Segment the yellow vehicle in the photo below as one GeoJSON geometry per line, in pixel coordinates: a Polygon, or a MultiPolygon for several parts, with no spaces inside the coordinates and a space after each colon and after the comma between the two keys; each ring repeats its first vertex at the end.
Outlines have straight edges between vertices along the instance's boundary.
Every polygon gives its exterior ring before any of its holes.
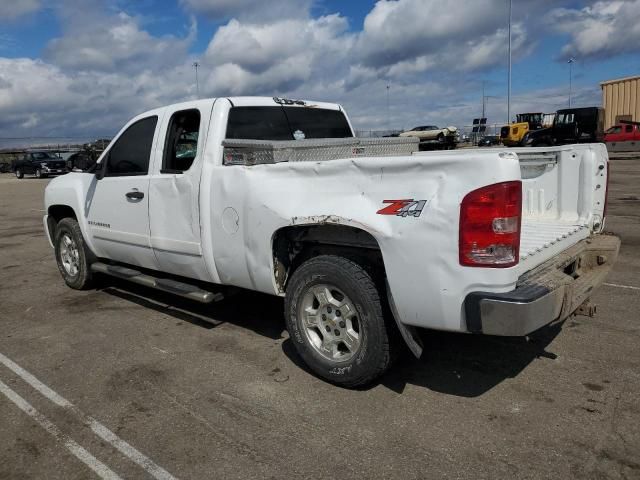
{"type": "Polygon", "coordinates": [[[502,143],[506,146],[521,146],[524,136],[531,130],[536,130],[542,128],[542,124],[544,117],[544,113],[523,113],[516,116],[516,122],[502,127],[500,135],[502,143]]]}

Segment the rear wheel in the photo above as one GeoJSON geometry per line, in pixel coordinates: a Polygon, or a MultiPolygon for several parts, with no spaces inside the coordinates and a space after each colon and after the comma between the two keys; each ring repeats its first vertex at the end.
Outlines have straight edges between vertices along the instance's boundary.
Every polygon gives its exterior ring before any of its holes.
{"type": "Polygon", "coordinates": [[[54,242],[57,265],[62,276],[68,286],[75,289],[85,289],[90,287],[92,283],[92,277],[90,267],[88,251],[79,226],[76,220],[72,218],[64,218],[58,224],[55,230],[55,242],[54,242]]]}
{"type": "Polygon", "coordinates": [[[367,384],[384,373],[391,364],[396,345],[395,325],[385,322],[382,302],[377,289],[371,277],[361,266],[346,258],[330,255],[322,255],[307,261],[293,273],[287,289],[285,302],[287,329],[298,353],[309,367],[317,374],[330,382],[347,387],[355,387],[367,384]]]}

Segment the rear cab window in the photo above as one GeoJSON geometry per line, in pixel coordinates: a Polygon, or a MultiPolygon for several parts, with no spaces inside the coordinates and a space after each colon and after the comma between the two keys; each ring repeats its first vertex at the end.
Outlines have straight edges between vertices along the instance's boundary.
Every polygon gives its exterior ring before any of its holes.
{"type": "Polygon", "coordinates": [[[183,173],[191,168],[197,154],[199,133],[201,116],[199,109],[189,109],[180,111],[174,113],[170,119],[166,136],[162,167],[159,173],[166,174],[183,173]]]}
{"type": "Polygon", "coordinates": [[[238,106],[230,108],[226,135],[226,139],[244,139],[273,141],[330,138],[349,138],[354,136],[343,111],[337,110],[310,107],[290,106],[238,106]]]}

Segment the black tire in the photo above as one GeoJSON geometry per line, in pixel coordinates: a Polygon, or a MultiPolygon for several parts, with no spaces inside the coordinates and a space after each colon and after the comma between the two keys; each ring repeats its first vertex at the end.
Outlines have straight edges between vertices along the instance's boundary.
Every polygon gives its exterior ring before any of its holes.
{"type": "Polygon", "coordinates": [[[331,255],[322,255],[304,262],[293,274],[288,285],[285,298],[285,317],[288,331],[296,350],[305,363],[319,376],[337,385],[353,388],[366,385],[380,376],[389,368],[398,349],[396,327],[392,320],[385,320],[384,311],[384,303],[372,278],[360,265],[343,257],[331,255]],[[329,285],[344,293],[355,307],[355,318],[358,324],[359,347],[348,360],[327,359],[313,345],[298,313],[311,288],[319,285],[329,285]]]}
{"type": "Polygon", "coordinates": [[[18,169],[15,170],[15,174],[18,179],[22,179],[24,176],[24,174],[22,170],[18,168],[18,169]]]}
{"type": "Polygon", "coordinates": [[[54,237],[54,242],[56,261],[60,272],[67,285],[74,289],[81,290],[90,288],[92,285],[92,273],[90,267],[90,260],[91,255],[84,241],[80,227],[75,219],[71,218],[64,218],[56,226],[54,237]],[[71,239],[75,244],[77,255],[77,272],[74,274],[67,269],[63,262],[62,254],[65,236],[71,239]]]}
{"type": "Polygon", "coordinates": [[[35,177],[38,178],[43,178],[42,171],[42,170],[38,168],[38,169],[35,170],[35,177]]]}

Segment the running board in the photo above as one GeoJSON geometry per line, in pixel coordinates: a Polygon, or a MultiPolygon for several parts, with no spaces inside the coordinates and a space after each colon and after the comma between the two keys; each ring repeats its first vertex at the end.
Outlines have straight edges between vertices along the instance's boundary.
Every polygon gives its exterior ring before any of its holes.
{"type": "Polygon", "coordinates": [[[203,290],[195,286],[170,279],[154,277],[133,269],[121,266],[104,264],[106,263],[97,262],[90,265],[93,272],[105,274],[130,281],[141,285],[184,297],[202,303],[210,303],[223,300],[224,296],[220,293],[215,293],[203,290]]]}

